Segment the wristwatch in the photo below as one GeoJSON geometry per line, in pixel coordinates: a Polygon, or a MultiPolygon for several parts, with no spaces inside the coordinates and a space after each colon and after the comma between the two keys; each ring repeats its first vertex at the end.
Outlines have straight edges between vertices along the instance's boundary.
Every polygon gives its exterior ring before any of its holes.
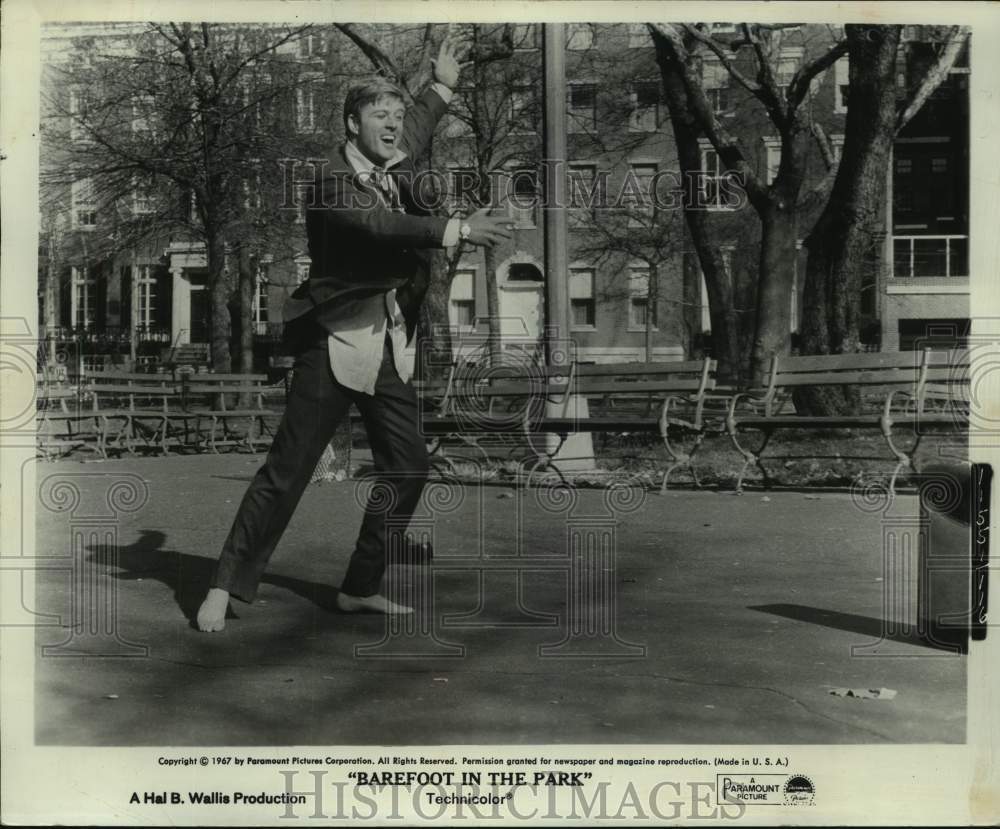
{"type": "Polygon", "coordinates": [[[466,241],[470,236],[472,231],[471,226],[467,223],[463,223],[459,229],[459,235],[461,240],[466,241]]]}

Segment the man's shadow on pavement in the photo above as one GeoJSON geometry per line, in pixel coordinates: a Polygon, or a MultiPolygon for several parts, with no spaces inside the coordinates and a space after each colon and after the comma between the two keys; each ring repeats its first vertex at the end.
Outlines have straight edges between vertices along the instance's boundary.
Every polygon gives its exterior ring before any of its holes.
{"type": "MultiPolygon", "coordinates": [[[[155,579],[173,591],[175,600],[192,627],[196,627],[196,614],[207,591],[216,566],[217,560],[166,549],[167,534],[158,530],[140,530],[140,537],[135,543],[111,548],[90,545],[88,563],[120,569],[108,574],[121,581],[135,581],[141,579],[155,579]]],[[[336,597],[339,591],[330,585],[265,572],[261,582],[287,589],[306,599],[323,611],[336,612],[336,597]]],[[[231,601],[226,619],[239,618],[233,611],[231,601]]]]}

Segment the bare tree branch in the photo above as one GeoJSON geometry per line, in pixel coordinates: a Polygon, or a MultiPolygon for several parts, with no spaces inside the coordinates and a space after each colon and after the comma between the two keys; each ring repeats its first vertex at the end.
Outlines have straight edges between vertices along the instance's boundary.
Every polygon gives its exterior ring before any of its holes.
{"type": "Polygon", "coordinates": [[[928,70],[912,96],[904,105],[897,120],[895,130],[897,135],[923,106],[933,93],[946,79],[969,37],[970,29],[964,26],[951,27],[943,48],[936,63],[928,70]]]}

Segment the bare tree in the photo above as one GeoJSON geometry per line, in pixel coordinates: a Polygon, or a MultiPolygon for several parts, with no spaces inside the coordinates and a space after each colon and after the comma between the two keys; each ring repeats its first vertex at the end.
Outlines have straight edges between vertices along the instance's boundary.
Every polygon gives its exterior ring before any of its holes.
{"type": "MultiPolygon", "coordinates": [[[[678,92],[678,79],[686,97],[685,104],[696,125],[712,145],[726,169],[737,175],[748,202],[760,221],[761,237],[758,267],[755,331],[750,364],[750,377],[759,380],[772,354],[790,351],[790,299],[794,278],[799,200],[806,171],[805,145],[813,130],[807,102],[814,80],[848,50],[843,39],[805,59],[790,78],[781,78],[779,51],[784,27],[751,23],[739,24],[739,37],[727,42],[711,35],[708,24],[656,24],[649,24],[666,86],[678,92]],[[717,58],[733,80],[762,106],[780,142],[781,161],[771,183],[764,181],[739,137],[717,117],[702,82],[701,63],[706,52],[717,58]]],[[[709,298],[724,299],[724,291],[710,257],[706,257],[714,286],[709,285],[709,298]]],[[[701,239],[693,233],[696,247],[701,239]]]]}
{"type": "Polygon", "coordinates": [[[42,187],[53,191],[72,183],[90,185],[93,204],[106,227],[93,238],[94,258],[111,256],[153,239],[190,238],[205,245],[211,301],[211,345],[213,365],[222,369],[230,367],[230,319],[241,332],[235,360],[249,370],[252,335],[249,307],[261,252],[291,250],[296,214],[265,194],[281,192],[279,162],[299,149],[305,155],[313,148],[296,133],[293,102],[296,90],[307,81],[297,64],[282,57],[281,48],[309,35],[311,26],[282,28],[218,24],[167,23],[151,24],[124,44],[95,39],[79,43],[68,61],[54,68],[58,81],[45,102],[50,113],[71,126],[50,136],[51,153],[44,161],[42,187]]]}
{"type": "MultiPolygon", "coordinates": [[[[862,274],[877,245],[890,155],[895,138],[946,78],[968,38],[968,28],[948,26],[934,46],[935,57],[916,78],[906,97],[897,102],[897,64],[901,49],[901,26],[849,25],[845,27],[850,63],[848,109],[842,154],[832,189],[822,212],[804,243],[809,253],[804,291],[805,297],[802,331],[803,352],[814,354],[852,353],[859,340],[859,306],[862,274]]],[[[802,411],[825,415],[856,409],[858,395],[848,387],[804,388],[796,395],[796,406],[802,411]]]]}

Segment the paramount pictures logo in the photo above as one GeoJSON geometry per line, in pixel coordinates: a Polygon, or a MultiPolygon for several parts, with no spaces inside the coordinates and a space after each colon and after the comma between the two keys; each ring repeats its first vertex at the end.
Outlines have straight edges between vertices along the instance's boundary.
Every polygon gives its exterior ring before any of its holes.
{"type": "Polygon", "coordinates": [[[796,805],[813,803],[815,789],[811,780],[804,775],[762,774],[717,775],[717,796],[719,804],[728,804],[748,806],[759,805],[796,805]]]}

